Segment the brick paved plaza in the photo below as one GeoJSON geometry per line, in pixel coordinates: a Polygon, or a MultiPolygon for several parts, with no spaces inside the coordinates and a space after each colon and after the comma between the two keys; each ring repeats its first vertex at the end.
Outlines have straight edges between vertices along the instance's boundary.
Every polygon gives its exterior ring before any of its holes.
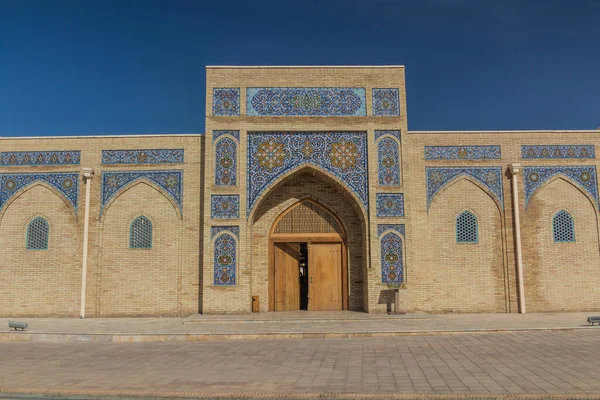
{"type": "Polygon", "coordinates": [[[417,336],[353,339],[313,339],[303,340],[142,343],[0,343],[0,351],[3,361],[0,366],[0,392],[19,390],[43,392],[49,390],[99,394],[108,389],[128,393],[158,392],[217,393],[283,393],[301,395],[325,393],[383,393],[391,395],[438,394],[558,395],[573,394],[593,396],[600,392],[600,330],[586,330],[417,336]]]}

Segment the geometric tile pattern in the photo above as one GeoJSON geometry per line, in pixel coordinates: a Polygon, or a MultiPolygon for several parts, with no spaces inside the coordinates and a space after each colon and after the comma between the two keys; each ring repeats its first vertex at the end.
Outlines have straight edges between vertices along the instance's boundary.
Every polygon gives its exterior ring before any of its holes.
{"type": "Polygon", "coordinates": [[[595,158],[595,149],[594,145],[521,145],[522,154],[522,158],[545,159],[549,159],[578,158],[595,158]]]}
{"type": "Polygon", "coordinates": [[[215,185],[220,186],[236,186],[237,182],[237,143],[232,139],[228,137],[224,137],[217,142],[215,146],[215,185]]]}
{"type": "Polygon", "coordinates": [[[473,244],[478,242],[478,226],[477,217],[469,211],[463,211],[456,219],[456,243],[469,243],[473,244]]]}
{"type": "Polygon", "coordinates": [[[224,135],[229,135],[236,139],[239,143],[240,131],[238,130],[213,130],[213,143],[215,143],[219,137],[223,136],[224,135]]]}
{"type": "Polygon", "coordinates": [[[381,137],[387,135],[389,135],[397,139],[398,142],[402,141],[401,140],[401,131],[399,130],[374,130],[374,140],[376,141],[381,137]]]}
{"type": "Polygon", "coordinates": [[[212,227],[211,228],[211,239],[215,237],[218,233],[225,231],[229,232],[233,234],[238,238],[239,238],[239,226],[214,226],[212,227]]]}
{"type": "Polygon", "coordinates": [[[213,88],[213,109],[212,116],[240,116],[240,88],[213,88]]]}
{"type": "Polygon", "coordinates": [[[228,233],[221,233],[214,241],[214,286],[236,286],[236,246],[236,241],[233,236],[228,233]]]}
{"type": "Polygon", "coordinates": [[[49,233],[49,225],[47,221],[42,217],[38,216],[29,223],[27,230],[26,245],[26,249],[31,250],[43,250],[48,249],[49,233]]]}
{"type": "Polygon", "coordinates": [[[575,242],[574,222],[572,217],[569,213],[564,210],[561,210],[555,214],[553,218],[553,236],[555,242],[575,242]]]}
{"type": "Polygon", "coordinates": [[[397,284],[403,282],[403,257],[402,240],[400,236],[393,232],[388,232],[380,239],[381,253],[381,269],[382,283],[387,284],[397,284]]]}
{"type": "Polygon", "coordinates": [[[102,164],[152,164],[175,163],[184,163],[184,149],[141,149],[139,150],[102,150],[102,164]]]}
{"type": "Polygon", "coordinates": [[[398,233],[403,236],[405,236],[405,225],[403,224],[378,224],[377,227],[377,233],[378,237],[382,237],[381,236],[385,231],[390,230],[394,231],[398,233]]]}
{"type": "Polygon", "coordinates": [[[372,88],[373,116],[400,116],[400,108],[399,89],[395,88],[372,88]]]}
{"type": "Polygon", "coordinates": [[[47,183],[54,187],[66,197],[77,214],[78,202],[78,183],[79,173],[21,173],[17,174],[0,174],[0,208],[17,192],[24,187],[36,181],[42,181],[47,183]]]}
{"type": "Polygon", "coordinates": [[[404,217],[404,199],[402,193],[384,193],[382,194],[376,194],[376,208],[377,217],[404,217]]]}
{"type": "Polygon", "coordinates": [[[378,142],[378,177],[379,185],[384,186],[400,186],[400,181],[399,148],[397,141],[389,137],[385,137],[378,142]]]}
{"type": "Polygon", "coordinates": [[[491,146],[424,146],[424,158],[427,160],[442,160],[471,159],[475,160],[482,159],[501,159],[501,147],[497,145],[493,145],[491,146]]]}
{"type": "Polygon", "coordinates": [[[248,134],[248,207],[247,211],[249,215],[256,200],[263,191],[273,182],[288,171],[300,165],[315,165],[334,175],[354,193],[362,203],[365,209],[368,209],[367,153],[366,136],[364,132],[253,132],[248,134]]]}
{"type": "Polygon", "coordinates": [[[165,191],[170,198],[178,205],[182,214],[182,207],[183,171],[179,170],[161,170],[159,171],[129,171],[107,172],[102,172],[101,187],[101,210],[100,215],[102,215],[105,205],[119,192],[121,188],[138,180],[146,179],[156,184],[165,191]]]}
{"type": "Polygon", "coordinates": [[[502,209],[504,209],[503,194],[502,171],[502,167],[428,167],[426,170],[427,196],[427,208],[428,210],[434,196],[448,183],[458,176],[467,176],[478,182],[484,187],[489,190],[494,198],[502,209]]]}
{"type": "Polygon", "coordinates": [[[239,195],[211,195],[211,218],[239,218],[239,195]]]}
{"type": "Polygon", "coordinates": [[[43,152],[31,151],[25,152],[0,152],[0,166],[20,166],[49,165],[80,165],[80,151],[45,151],[43,152]]]}
{"type": "Polygon", "coordinates": [[[523,167],[523,177],[525,189],[525,206],[527,206],[534,193],[546,182],[557,175],[562,175],[573,181],[582,189],[591,195],[598,206],[598,186],[595,166],[557,166],[553,167],[523,167]]]}
{"type": "Polygon", "coordinates": [[[130,226],[130,248],[152,248],[152,223],[149,219],[144,216],[140,216],[133,220],[130,226]]]}
{"type": "Polygon", "coordinates": [[[365,88],[310,88],[290,87],[286,88],[266,87],[260,88],[247,88],[247,116],[366,116],[365,97],[365,88]]]}

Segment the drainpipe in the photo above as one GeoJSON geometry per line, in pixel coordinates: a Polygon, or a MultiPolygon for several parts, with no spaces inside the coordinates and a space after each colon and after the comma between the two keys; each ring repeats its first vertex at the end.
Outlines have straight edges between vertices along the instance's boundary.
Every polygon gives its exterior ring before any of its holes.
{"type": "Polygon", "coordinates": [[[86,189],[84,224],[83,249],[82,264],[82,276],[81,299],[80,319],[85,319],[86,282],[87,280],[87,270],[88,248],[89,224],[89,216],[90,198],[91,182],[94,172],[92,168],[83,168],[83,178],[85,183],[86,189]]]}
{"type": "Polygon", "coordinates": [[[519,312],[523,314],[526,313],[524,286],[523,270],[522,253],[522,249],[520,227],[520,215],[518,195],[518,183],[517,178],[521,168],[521,164],[510,164],[509,169],[511,173],[512,179],[513,208],[514,212],[514,232],[516,240],[516,248],[517,262],[518,278],[519,300],[519,312]]]}

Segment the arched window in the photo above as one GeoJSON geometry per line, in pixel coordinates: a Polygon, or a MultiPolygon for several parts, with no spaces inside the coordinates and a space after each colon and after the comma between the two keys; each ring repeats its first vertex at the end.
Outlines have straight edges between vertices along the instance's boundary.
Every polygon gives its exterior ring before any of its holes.
{"type": "Polygon", "coordinates": [[[574,221],[572,216],[565,210],[561,210],[554,215],[553,220],[553,232],[554,242],[575,242],[575,236],[574,221]]]}
{"type": "Polygon", "coordinates": [[[152,223],[147,217],[143,216],[139,216],[131,222],[130,231],[130,248],[152,248],[152,223]]]}
{"type": "Polygon", "coordinates": [[[49,224],[47,220],[42,217],[35,217],[29,224],[27,229],[26,242],[26,248],[29,250],[43,250],[48,249],[49,235],[49,224]]]}
{"type": "Polygon", "coordinates": [[[457,243],[469,243],[473,244],[478,242],[478,228],[477,217],[472,213],[468,211],[463,211],[456,219],[456,237],[457,243]]]}

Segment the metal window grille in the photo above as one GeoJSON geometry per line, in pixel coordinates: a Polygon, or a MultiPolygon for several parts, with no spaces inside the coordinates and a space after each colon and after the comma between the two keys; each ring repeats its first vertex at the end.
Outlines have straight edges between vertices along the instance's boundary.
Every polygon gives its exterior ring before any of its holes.
{"type": "Polygon", "coordinates": [[[27,231],[26,246],[27,250],[43,250],[48,249],[49,233],[49,224],[43,217],[37,217],[29,223],[27,231]]]}
{"type": "Polygon", "coordinates": [[[572,216],[567,212],[561,209],[553,218],[553,234],[555,242],[575,242],[574,222],[572,216]]]}
{"type": "Polygon", "coordinates": [[[139,216],[131,223],[130,232],[130,248],[152,248],[152,222],[147,218],[143,216],[139,216]]]}
{"type": "Polygon", "coordinates": [[[456,220],[456,237],[457,243],[478,243],[478,228],[477,219],[475,215],[467,211],[465,211],[459,215],[456,220]]]}

